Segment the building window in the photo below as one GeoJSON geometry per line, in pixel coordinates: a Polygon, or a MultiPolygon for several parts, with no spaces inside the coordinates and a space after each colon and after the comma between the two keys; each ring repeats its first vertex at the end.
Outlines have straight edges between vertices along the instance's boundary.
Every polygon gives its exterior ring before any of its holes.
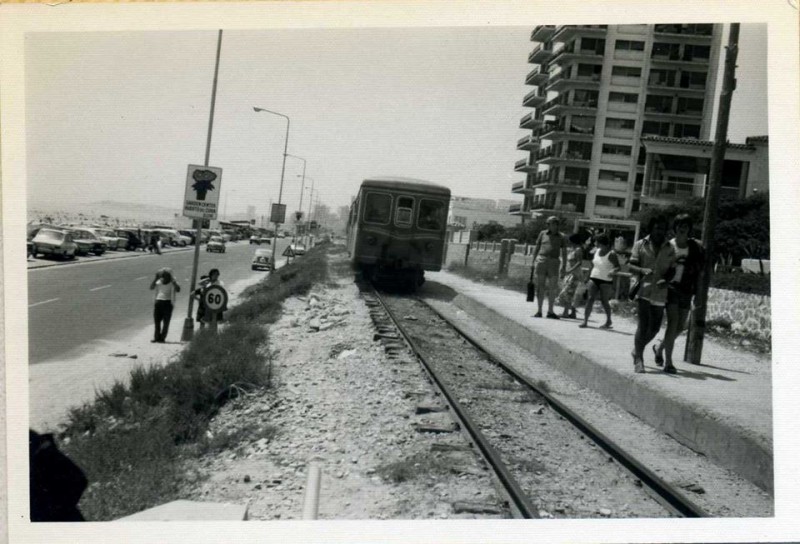
{"type": "Polygon", "coordinates": [[[599,94],[598,91],[594,90],[574,89],[573,94],[572,105],[582,107],[597,107],[599,94]]]}
{"type": "Polygon", "coordinates": [[[629,130],[634,130],[635,126],[635,119],[606,118],[606,129],[629,130]]]}
{"type": "Polygon", "coordinates": [[[644,42],[640,41],[620,40],[615,41],[615,50],[638,51],[644,51],[644,42]]]}
{"type": "Polygon", "coordinates": [[[569,167],[564,168],[564,184],[569,185],[587,186],[589,178],[589,169],[585,168],[569,167]]]}
{"type": "Polygon", "coordinates": [[[612,76],[631,77],[641,77],[641,68],[637,67],[619,66],[612,66],[612,76]]]}
{"type": "Polygon", "coordinates": [[[601,170],[600,169],[598,178],[601,180],[607,180],[621,182],[627,182],[628,178],[628,173],[623,171],[601,170]]]}
{"type": "Polygon", "coordinates": [[[585,212],[585,207],[586,195],[581,193],[562,192],[561,197],[561,206],[570,205],[575,205],[575,211],[581,213],[585,212]]]}
{"type": "Polygon", "coordinates": [[[663,113],[667,114],[671,113],[673,100],[671,96],[654,95],[648,94],[646,98],[645,109],[646,112],[655,113],[663,113]]]}
{"type": "Polygon", "coordinates": [[[609,102],[620,102],[625,103],[636,104],[638,100],[638,94],[634,93],[610,92],[609,95],[609,102]]]}
{"type": "Polygon", "coordinates": [[[702,45],[686,44],[684,48],[683,60],[688,61],[707,61],[710,56],[710,46],[706,45],[702,45]]]}
{"type": "Polygon", "coordinates": [[[639,172],[640,173],[637,173],[635,177],[634,192],[640,192],[643,186],[643,173],[639,172]]]}
{"type": "Polygon", "coordinates": [[[595,117],[583,116],[571,116],[569,132],[584,134],[593,134],[594,132],[595,121],[596,121],[595,117]]]}
{"type": "Polygon", "coordinates": [[[679,97],[678,101],[677,112],[678,114],[689,115],[702,115],[704,103],[703,99],[699,98],[695,98],[679,97]]]}
{"type": "Polygon", "coordinates": [[[582,160],[591,160],[592,142],[581,142],[569,141],[567,146],[563,155],[566,158],[570,158],[582,160]]]}
{"type": "Polygon", "coordinates": [[[674,130],[674,137],[679,138],[694,138],[698,139],[700,136],[700,125],[692,124],[684,124],[676,123],[674,130]]]}
{"type": "Polygon", "coordinates": [[[639,212],[640,208],[640,200],[635,198],[632,202],[631,213],[639,212]]]}
{"type": "Polygon", "coordinates": [[[577,68],[577,77],[581,79],[590,79],[593,81],[599,81],[600,79],[602,69],[602,65],[579,64],[577,68]]]}
{"type": "Polygon", "coordinates": [[[682,88],[701,89],[705,89],[706,84],[707,72],[681,72],[680,87],[682,88]]]}
{"type": "Polygon", "coordinates": [[[677,72],[674,70],[656,69],[651,69],[649,73],[648,84],[656,86],[666,86],[670,87],[675,86],[677,72]]]}
{"type": "Polygon", "coordinates": [[[616,208],[624,208],[625,203],[625,199],[621,198],[598,195],[595,200],[595,204],[598,206],[602,206],[616,208]]]}
{"type": "Polygon", "coordinates": [[[598,55],[604,54],[605,46],[605,39],[597,38],[589,38],[585,37],[581,38],[580,49],[581,52],[592,52],[598,55]]]}
{"type": "Polygon", "coordinates": [[[652,51],[651,58],[658,60],[680,60],[680,44],[674,43],[668,43],[654,42],[652,51]]]}
{"type": "Polygon", "coordinates": [[[632,151],[632,147],[630,146],[611,144],[603,144],[602,149],[602,153],[604,154],[621,155],[630,156],[632,151]]]}
{"type": "Polygon", "coordinates": [[[653,136],[670,137],[670,123],[647,120],[643,122],[642,136],[653,136]]]}

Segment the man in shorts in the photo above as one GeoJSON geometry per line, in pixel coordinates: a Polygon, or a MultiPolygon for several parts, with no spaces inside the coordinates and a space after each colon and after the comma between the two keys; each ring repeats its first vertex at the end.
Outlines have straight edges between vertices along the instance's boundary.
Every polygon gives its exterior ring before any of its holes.
{"type": "Polygon", "coordinates": [[[534,274],[536,278],[536,288],[538,292],[538,310],[534,317],[541,317],[545,294],[548,298],[548,309],[547,318],[554,319],[560,319],[554,310],[558,287],[559,275],[565,275],[566,271],[567,241],[563,234],[559,233],[559,220],[556,216],[552,216],[547,219],[547,229],[540,232],[537,239],[533,255],[534,274]]]}

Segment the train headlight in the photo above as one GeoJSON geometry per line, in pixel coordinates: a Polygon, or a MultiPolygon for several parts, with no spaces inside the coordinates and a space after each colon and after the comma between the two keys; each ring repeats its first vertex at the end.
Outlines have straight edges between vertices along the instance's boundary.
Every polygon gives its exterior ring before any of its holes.
{"type": "Polygon", "coordinates": [[[376,237],[374,236],[368,236],[366,239],[366,243],[369,245],[375,245],[377,241],[376,237]]]}

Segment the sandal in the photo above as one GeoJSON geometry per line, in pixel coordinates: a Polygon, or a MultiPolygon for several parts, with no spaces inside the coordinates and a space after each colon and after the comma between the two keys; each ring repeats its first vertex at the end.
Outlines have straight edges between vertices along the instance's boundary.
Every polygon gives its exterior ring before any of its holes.
{"type": "Polygon", "coordinates": [[[653,351],[655,356],[655,364],[660,367],[664,365],[664,360],[663,355],[661,355],[656,345],[653,345],[652,348],[653,351]]]}

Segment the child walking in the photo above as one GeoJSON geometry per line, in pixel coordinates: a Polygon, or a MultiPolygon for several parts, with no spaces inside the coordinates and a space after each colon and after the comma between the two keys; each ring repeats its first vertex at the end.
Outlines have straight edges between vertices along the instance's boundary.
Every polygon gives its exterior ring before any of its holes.
{"type": "Polygon", "coordinates": [[[602,305],[606,313],[606,322],[598,328],[603,329],[612,329],[611,310],[609,299],[611,294],[613,279],[620,267],[617,255],[612,251],[610,237],[606,234],[599,234],[595,240],[596,249],[592,262],[592,267],[587,285],[588,291],[588,298],[584,314],[584,321],[578,326],[584,328],[588,327],[588,320],[599,292],[602,305]]]}

